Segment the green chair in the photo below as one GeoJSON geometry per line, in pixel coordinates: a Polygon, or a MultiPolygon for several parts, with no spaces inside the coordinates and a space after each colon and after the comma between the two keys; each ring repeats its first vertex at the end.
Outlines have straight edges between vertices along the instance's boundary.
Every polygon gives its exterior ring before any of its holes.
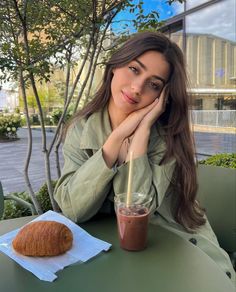
{"type": "Polygon", "coordinates": [[[32,215],[36,215],[37,213],[34,206],[30,203],[12,194],[9,194],[4,196],[1,181],[0,182],[0,219],[2,218],[4,211],[4,200],[13,200],[17,202],[20,205],[24,207],[29,209],[31,211],[32,215]]]}
{"type": "Polygon", "coordinates": [[[229,253],[233,264],[235,269],[236,257],[236,170],[234,169],[220,167],[216,166],[204,165],[198,165],[198,185],[199,183],[198,197],[202,206],[206,209],[206,214],[211,225],[218,239],[220,246],[229,253]]]}

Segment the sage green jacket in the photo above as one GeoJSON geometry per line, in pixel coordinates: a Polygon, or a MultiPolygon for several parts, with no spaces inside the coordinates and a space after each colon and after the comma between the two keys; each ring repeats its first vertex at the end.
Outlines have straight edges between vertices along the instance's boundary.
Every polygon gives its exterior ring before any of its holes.
{"type": "MultiPolygon", "coordinates": [[[[57,184],[54,195],[57,202],[65,215],[75,222],[83,222],[88,220],[100,211],[108,212],[114,209],[113,204],[113,200],[114,194],[126,192],[127,188],[128,170],[128,164],[126,163],[112,169],[108,168],[103,158],[102,151],[102,147],[112,130],[110,125],[108,113],[107,109],[93,114],[87,119],[81,119],[69,129],[63,146],[64,164],[62,175],[57,184]]],[[[176,162],[173,160],[163,165],[159,165],[166,148],[163,137],[164,133],[159,129],[152,127],[147,154],[133,160],[133,183],[132,190],[136,192],[144,193],[152,198],[152,209],[150,222],[154,224],[158,224],[176,233],[180,236],[191,242],[204,251],[209,256],[226,272],[230,272],[232,281],[234,281],[235,274],[228,255],[224,250],[220,248],[216,238],[208,222],[203,226],[197,230],[195,234],[189,233],[179,224],[175,221],[171,212],[171,203],[174,193],[170,186],[170,182],[176,162]]]]}

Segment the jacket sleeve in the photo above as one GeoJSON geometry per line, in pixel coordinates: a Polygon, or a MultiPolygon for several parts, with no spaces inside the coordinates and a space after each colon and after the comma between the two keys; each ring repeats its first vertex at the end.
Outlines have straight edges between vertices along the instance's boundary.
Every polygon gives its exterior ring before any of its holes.
{"type": "Polygon", "coordinates": [[[77,127],[73,127],[68,133],[63,147],[64,165],[62,175],[57,184],[54,193],[54,197],[64,214],[75,222],[82,222],[87,220],[97,213],[97,212],[101,207],[111,187],[111,180],[115,174],[114,170],[108,168],[103,158],[102,149],[100,149],[92,155],[92,150],[88,151],[79,148],[80,142],[80,136],[81,134],[77,127]]]}
{"type": "MultiPolygon", "coordinates": [[[[166,149],[166,145],[163,139],[159,136],[151,142],[148,148],[148,153],[141,156],[133,161],[133,173],[132,192],[138,192],[143,193],[152,198],[152,203],[151,208],[153,212],[158,206],[160,206],[165,196],[169,192],[169,188],[175,166],[175,161],[176,160],[172,159],[165,163],[160,165],[160,162],[164,155],[166,149]]],[[[114,178],[114,189],[115,193],[121,193],[125,192],[127,188],[127,184],[128,172],[129,164],[127,163],[118,167],[116,176],[114,178]]]]}

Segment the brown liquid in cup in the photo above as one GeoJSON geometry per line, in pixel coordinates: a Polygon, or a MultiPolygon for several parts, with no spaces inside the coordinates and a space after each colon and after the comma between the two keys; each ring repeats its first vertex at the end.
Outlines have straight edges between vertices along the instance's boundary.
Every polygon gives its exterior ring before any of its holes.
{"type": "Polygon", "coordinates": [[[118,230],[121,248],[132,251],[139,251],[144,249],[147,245],[147,238],[148,216],[148,209],[142,207],[138,209],[134,207],[128,208],[123,207],[118,209],[117,216],[118,226],[118,230]]]}

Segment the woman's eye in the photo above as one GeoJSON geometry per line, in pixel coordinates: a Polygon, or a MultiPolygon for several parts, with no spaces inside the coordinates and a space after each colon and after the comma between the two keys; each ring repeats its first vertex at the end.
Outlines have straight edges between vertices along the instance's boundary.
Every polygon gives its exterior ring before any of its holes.
{"type": "Polygon", "coordinates": [[[158,84],[154,82],[150,82],[150,87],[155,90],[160,90],[161,87],[160,84],[158,84]]]}
{"type": "Polygon", "coordinates": [[[129,69],[136,74],[138,74],[138,69],[132,66],[129,66],[129,69]]]}

